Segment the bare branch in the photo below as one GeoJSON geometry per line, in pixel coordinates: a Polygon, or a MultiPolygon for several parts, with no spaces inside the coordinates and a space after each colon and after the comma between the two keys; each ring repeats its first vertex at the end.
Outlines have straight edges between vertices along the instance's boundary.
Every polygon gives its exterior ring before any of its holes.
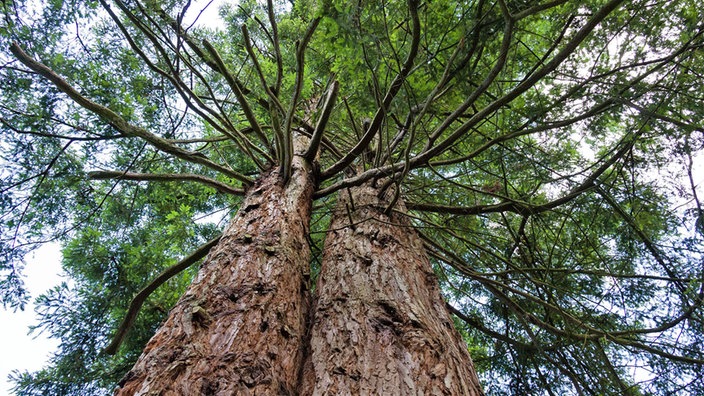
{"type": "Polygon", "coordinates": [[[310,144],[303,156],[305,158],[310,162],[312,162],[317,154],[323,135],[326,126],[331,113],[334,106],[339,89],[339,85],[338,81],[333,81],[332,85],[330,88],[328,95],[324,104],[322,113],[319,119],[311,138],[310,144]]]}
{"type": "Polygon", "coordinates": [[[89,179],[96,180],[116,179],[123,180],[150,181],[191,181],[200,183],[213,188],[220,192],[235,195],[243,195],[245,190],[232,187],[226,184],[204,176],[196,174],[149,174],[115,171],[93,171],[88,173],[89,179]]]}

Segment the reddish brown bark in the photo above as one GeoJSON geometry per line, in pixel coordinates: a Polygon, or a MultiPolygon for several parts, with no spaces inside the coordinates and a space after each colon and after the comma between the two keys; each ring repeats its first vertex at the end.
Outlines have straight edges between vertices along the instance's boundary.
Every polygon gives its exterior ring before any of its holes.
{"type": "MultiPolygon", "coordinates": [[[[438,283],[420,240],[406,217],[398,212],[386,217],[384,210],[388,203],[377,198],[378,190],[369,184],[341,192],[326,240],[322,267],[317,286],[309,353],[303,373],[302,395],[482,395],[481,389],[465,343],[454,327],[439,290],[438,283]]],[[[398,203],[395,210],[404,210],[403,203],[398,203]]]]}
{"type": "Polygon", "coordinates": [[[220,242],[209,254],[191,286],[170,313],[167,320],[150,341],[134,367],[121,382],[116,395],[295,395],[303,357],[303,340],[306,330],[306,319],[309,306],[309,268],[310,250],[306,239],[310,216],[313,186],[310,167],[299,157],[295,157],[291,181],[283,187],[277,170],[266,174],[249,190],[236,216],[226,229],[220,242]]]}

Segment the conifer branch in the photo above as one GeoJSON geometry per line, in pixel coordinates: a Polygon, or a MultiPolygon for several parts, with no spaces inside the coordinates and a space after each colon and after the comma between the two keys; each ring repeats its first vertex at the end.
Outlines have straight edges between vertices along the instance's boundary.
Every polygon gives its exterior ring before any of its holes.
{"type": "Polygon", "coordinates": [[[283,154],[280,165],[284,181],[288,181],[291,174],[291,167],[293,156],[293,134],[292,130],[293,122],[299,97],[303,88],[304,80],[305,51],[323,16],[318,16],[311,21],[302,40],[296,43],[296,75],[293,96],[287,113],[283,130],[284,138],[282,142],[283,154]]]}
{"type": "Polygon", "coordinates": [[[181,159],[208,167],[240,181],[246,185],[250,185],[252,181],[249,177],[216,163],[199,153],[183,149],[172,144],[167,140],[152,133],[141,127],[131,124],[111,109],[92,101],[81,94],[65,80],[48,67],[29,56],[17,43],[13,43],[10,48],[11,52],[26,66],[51,82],[61,91],[68,95],[75,103],[99,116],[127,136],[140,138],[146,141],[159,150],[181,159]]]}
{"type": "Polygon", "coordinates": [[[272,33],[271,38],[274,51],[276,59],[276,65],[277,69],[276,82],[273,90],[277,95],[281,88],[283,77],[283,61],[281,52],[280,45],[278,30],[278,25],[275,17],[273,1],[271,0],[267,0],[267,12],[269,21],[272,29],[272,33]]]}
{"type": "Polygon", "coordinates": [[[418,13],[419,4],[418,0],[408,0],[410,14],[412,22],[412,39],[408,54],[403,66],[390,85],[382,102],[370,124],[368,130],[362,131],[364,134],[355,146],[340,160],[327,169],[322,172],[320,176],[321,180],[329,179],[348,166],[367,148],[380,128],[392,102],[400,90],[403,84],[410,73],[419,50],[421,34],[421,25],[418,13]]]}
{"type": "Polygon", "coordinates": [[[257,136],[265,142],[269,143],[259,124],[242,90],[241,83],[231,74],[217,51],[206,39],[201,42],[214,61],[218,71],[222,74],[235,95],[244,113],[247,120],[257,136]]]}
{"type": "MultiPolygon", "coordinates": [[[[99,0],[132,48],[152,71],[163,77],[171,83],[188,107],[219,131],[235,142],[256,164],[261,169],[265,168],[251,151],[254,150],[271,162],[274,162],[268,154],[250,141],[242,132],[238,131],[225,114],[221,104],[214,99],[215,95],[207,80],[188,58],[172,46],[175,56],[187,67],[189,71],[201,81],[208,91],[219,112],[204,103],[200,95],[196,94],[190,86],[183,81],[179,74],[179,66],[172,61],[168,55],[166,48],[162,45],[162,41],[143,21],[136,17],[122,1],[116,1],[117,5],[131,23],[144,34],[152,44],[156,53],[168,70],[163,69],[155,64],[137,43],[125,26],[112,10],[105,0],[99,0]]],[[[177,30],[180,26],[177,21],[172,21],[173,28],[177,30]]],[[[267,147],[267,142],[265,138],[262,142],[267,147]]],[[[160,10],[159,15],[166,14],[160,10]]]]}
{"type": "Polygon", "coordinates": [[[123,341],[128,332],[131,328],[145,300],[161,285],[190,266],[194,264],[207,255],[210,250],[220,241],[221,234],[202,245],[188,256],[174,265],[165,269],[152,281],[138,292],[132,300],[126,314],[110,344],[102,351],[109,355],[114,355],[123,341]]]}
{"type": "Polygon", "coordinates": [[[217,190],[220,192],[235,195],[244,195],[244,189],[234,188],[222,182],[197,174],[175,174],[171,173],[159,174],[137,173],[118,171],[93,171],[88,173],[89,178],[93,180],[119,179],[124,180],[149,181],[190,181],[197,182],[217,190]]]}

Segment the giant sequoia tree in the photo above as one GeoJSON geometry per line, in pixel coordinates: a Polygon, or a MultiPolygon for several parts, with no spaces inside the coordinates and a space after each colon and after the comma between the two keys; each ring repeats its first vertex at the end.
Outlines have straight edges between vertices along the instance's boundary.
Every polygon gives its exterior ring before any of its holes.
{"type": "Polygon", "coordinates": [[[22,307],[28,298],[22,286],[22,257],[45,241],[61,241],[64,269],[72,279],[38,297],[39,328],[62,341],[46,369],[13,375],[19,394],[90,394],[156,392],[166,394],[539,394],[704,394],[704,258],[701,251],[704,219],[698,193],[704,137],[704,11],[696,0],[652,1],[389,0],[385,1],[243,1],[222,6],[218,28],[201,13],[211,2],[183,0],[4,1],[0,23],[1,237],[2,300],[5,307],[22,307]]]}

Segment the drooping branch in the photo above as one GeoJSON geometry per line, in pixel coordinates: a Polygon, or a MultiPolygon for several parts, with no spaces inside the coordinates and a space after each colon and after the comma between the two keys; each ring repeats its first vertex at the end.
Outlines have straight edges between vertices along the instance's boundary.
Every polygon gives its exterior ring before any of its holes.
{"type": "MultiPolygon", "coordinates": [[[[597,186],[596,191],[615,211],[638,237],[652,256],[669,277],[675,279],[677,275],[670,266],[666,263],[662,253],[653,242],[639,226],[634,218],[622,208],[616,200],[601,186],[597,186]]],[[[680,291],[684,298],[686,295],[686,290],[687,286],[680,281],[675,280],[673,282],[680,291]]]]}
{"type": "MultiPolygon", "coordinates": [[[[19,129],[6,119],[0,116],[0,123],[4,127],[19,135],[30,135],[49,138],[53,138],[65,140],[78,141],[103,141],[123,138],[126,136],[120,135],[106,135],[84,136],[73,136],[61,134],[31,130],[27,130],[19,129]]],[[[78,129],[78,127],[70,126],[78,129]]]]}
{"type": "Polygon", "coordinates": [[[598,179],[614,164],[628,153],[636,142],[638,138],[642,133],[642,129],[625,137],[621,142],[621,147],[578,185],[571,189],[568,193],[561,197],[549,202],[541,204],[532,204],[525,202],[510,200],[496,204],[490,205],[479,205],[467,207],[413,202],[405,203],[408,209],[413,210],[460,215],[474,215],[491,213],[512,212],[520,214],[525,216],[537,214],[552,210],[573,200],[596,187],[598,179]]]}
{"type": "MultiPolygon", "coordinates": [[[[484,253],[514,269],[508,271],[494,272],[479,272],[475,270],[465,262],[464,258],[440,245],[437,241],[420,232],[429,253],[438,260],[447,264],[461,273],[483,284],[500,299],[509,301],[509,305],[514,303],[507,293],[512,293],[542,305],[548,310],[558,314],[588,331],[579,335],[555,327],[543,321],[540,321],[554,331],[572,335],[575,341],[593,340],[597,340],[606,334],[617,343],[630,342],[637,336],[664,332],[690,318],[704,303],[704,287],[700,289],[699,293],[691,305],[678,316],[669,321],[663,322],[654,327],[645,328],[628,326],[622,330],[616,330],[604,331],[587,324],[552,302],[532,295],[525,290],[512,287],[503,280],[509,272],[519,272],[528,277],[532,283],[537,279],[528,273],[543,273],[556,271],[565,274],[589,275],[600,277],[642,279],[680,283],[694,280],[633,273],[625,274],[619,274],[612,271],[594,271],[572,268],[553,268],[537,267],[528,269],[515,267],[507,259],[496,254],[484,246],[475,243],[453,231],[446,230],[452,237],[480,250],[484,253]]],[[[531,322],[539,320],[527,311],[519,308],[523,315],[528,316],[531,322]]],[[[440,225],[430,222],[426,219],[417,219],[430,224],[434,228],[441,228],[440,225]]],[[[539,281],[537,283],[553,287],[539,281]]]]}
{"type": "Polygon", "coordinates": [[[693,131],[697,131],[704,134],[704,126],[693,123],[688,123],[647,109],[632,102],[632,101],[627,100],[622,101],[629,107],[630,107],[649,117],[660,120],[664,122],[670,123],[676,126],[685,130],[693,131]]]}
{"type": "MultiPolygon", "coordinates": [[[[452,314],[473,328],[497,340],[513,345],[513,346],[527,350],[533,350],[537,349],[535,346],[517,341],[503,334],[497,332],[489,328],[478,318],[474,318],[464,313],[447,302],[446,306],[450,312],[452,314]]],[[[429,252],[429,254],[433,254],[429,252]]]]}
{"type": "Polygon", "coordinates": [[[104,353],[111,355],[115,354],[134,322],[145,300],[160,286],[168,280],[186,269],[207,255],[207,254],[219,241],[222,235],[219,235],[197,248],[194,252],[179,262],[163,271],[151,282],[139,291],[132,300],[126,314],[110,344],[104,349],[104,353]]]}
{"type": "Polygon", "coordinates": [[[10,239],[12,242],[12,248],[16,247],[15,243],[19,240],[19,232],[30,207],[30,203],[42,184],[46,179],[56,163],[74,141],[69,139],[53,157],[44,168],[42,172],[26,180],[30,180],[39,177],[38,181],[33,185],[33,193],[29,195],[26,199],[22,201],[24,208],[16,224],[13,237],[10,239]]]}
{"type": "Polygon", "coordinates": [[[191,181],[200,183],[215,189],[220,192],[235,195],[244,195],[245,189],[234,188],[222,182],[197,174],[175,174],[171,173],[161,174],[151,174],[116,171],[93,171],[88,173],[89,178],[95,180],[117,179],[124,180],[149,181],[191,181]]]}
{"type": "MultiPolygon", "coordinates": [[[[568,311],[553,303],[532,295],[524,290],[513,287],[498,280],[491,279],[473,270],[463,259],[453,252],[446,249],[428,237],[420,233],[427,247],[436,251],[434,256],[469,277],[477,280],[513,312],[526,331],[530,331],[530,326],[537,326],[547,332],[562,338],[576,342],[584,342],[602,339],[624,347],[635,348],[676,361],[701,365],[704,364],[704,359],[684,355],[677,355],[668,351],[650,346],[637,337],[642,334],[662,332],[660,327],[648,329],[632,329],[621,331],[609,331],[596,328],[568,311]],[[537,304],[542,305],[545,309],[558,315],[566,322],[582,330],[578,332],[559,327],[540,318],[527,310],[510,296],[509,293],[537,304]]],[[[677,324],[682,320],[678,318],[677,324]]]]}
{"type": "Polygon", "coordinates": [[[145,129],[132,124],[110,109],[104,106],[92,101],[81,94],[66,81],[47,66],[35,60],[21,49],[17,43],[13,43],[10,48],[11,52],[25,65],[52,83],[61,91],[68,95],[75,103],[99,116],[126,135],[143,139],[159,150],[184,160],[208,167],[240,181],[247,186],[253,182],[249,177],[214,162],[199,153],[183,149],[172,144],[167,140],[151,133],[145,129]]]}

